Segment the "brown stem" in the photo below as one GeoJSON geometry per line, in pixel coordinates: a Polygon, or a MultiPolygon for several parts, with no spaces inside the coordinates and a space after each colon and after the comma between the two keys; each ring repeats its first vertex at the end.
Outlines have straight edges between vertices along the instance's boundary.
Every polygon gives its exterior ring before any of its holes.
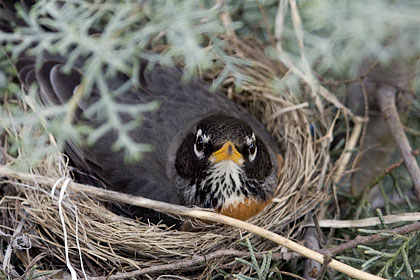
{"type": "MultiPolygon", "coordinates": [[[[397,168],[401,166],[404,162],[402,156],[399,160],[393,163],[386,168],[385,168],[383,172],[365,188],[362,194],[360,194],[360,197],[363,197],[365,195],[375,186],[381,181],[382,181],[384,177],[391,173],[397,168]]],[[[419,155],[420,151],[419,149],[417,149],[412,152],[413,157],[419,155]]]]}
{"type": "MultiPolygon", "coordinates": [[[[390,173],[395,169],[403,164],[403,160],[401,157],[401,159],[387,167],[384,171],[384,173],[385,175],[390,173]]],[[[418,149],[417,149],[412,152],[413,156],[416,156],[420,154],[420,150],[418,149]]]]}
{"type": "MultiPolygon", "coordinates": [[[[355,239],[351,240],[333,248],[320,250],[321,253],[328,255],[335,256],[343,252],[348,249],[354,248],[360,245],[368,244],[373,243],[380,242],[390,237],[382,234],[382,233],[372,235],[368,236],[362,236],[358,235],[355,239]]],[[[412,232],[420,230],[420,221],[415,223],[411,224],[390,230],[384,230],[383,233],[390,233],[396,235],[403,235],[412,232]]]]}
{"type": "Polygon", "coordinates": [[[372,72],[378,64],[379,60],[377,60],[372,63],[369,66],[362,74],[352,79],[340,80],[335,81],[333,80],[327,80],[320,75],[317,75],[318,78],[323,86],[338,87],[351,84],[351,83],[360,82],[372,72]]]}
{"type": "Polygon", "coordinates": [[[317,276],[316,280],[320,280],[324,279],[325,273],[326,273],[328,269],[328,265],[331,261],[332,259],[330,255],[325,255],[323,264],[322,265],[321,269],[318,275],[317,276]]]}
{"type": "MultiPolygon", "coordinates": [[[[308,280],[311,280],[316,279],[317,275],[321,268],[321,264],[320,263],[310,259],[305,259],[304,264],[304,278],[308,280]]],[[[319,242],[316,229],[313,227],[309,227],[305,230],[304,239],[304,245],[309,248],[315,250],[319,250],[320,248],[319,242]]]]}
{"type": "Polygon", "coordinates": [[[376,97],[380,107],[382,115],[391,131],[392,134],[396,142],[398,149],[403,160],[407,170],[412,180],[416,195],[420,200],[420,170],[415,158],[412,150],[400,120],[395,101],[396,99],[396,88],[389,86],[382,86],[376,93],[376,97]]]}
{"type": "MultiPolygon", "coordinates": [[[[222,257],[250,257],[250,253],[245,251],[230,249],[223,249],[208,254],[203,256],[195,256],[189,259],[184,259],[170,264],[158,265],[129,272],[123,273],[118,273],[114,275],[103,277],[93,277],[89,279],[94,280],[111,280],[133,278],[143,275],[151,273],[156,273],[172,271],[179,270],[191,270],[191,268],[198,264],[206,262],[214,259],[218,259],[222,257]]],[[[274,253],[272,256],[272,260],[288,260],[291,258],[295,258],[300,256],[294,253],[285,252],[287,253],[274,253]]],[[[258,258],[262,258],[263,254],[260,253],[255,255],[257,259],[258,258]]]]}

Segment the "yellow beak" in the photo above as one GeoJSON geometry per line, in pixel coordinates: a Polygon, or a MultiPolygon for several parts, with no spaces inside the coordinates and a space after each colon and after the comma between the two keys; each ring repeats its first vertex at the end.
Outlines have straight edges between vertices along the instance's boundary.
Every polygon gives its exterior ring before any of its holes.
{"type": "Polygon", "coordinates": [[[238,152],[235,146],[231,141],[227,141],[221,148],[212,154],[212,155],[215,159],[215,163],[219,162],[223,160],[231,160],[238,164],[243,160],[243,158],[242,154],[238,152]]]}

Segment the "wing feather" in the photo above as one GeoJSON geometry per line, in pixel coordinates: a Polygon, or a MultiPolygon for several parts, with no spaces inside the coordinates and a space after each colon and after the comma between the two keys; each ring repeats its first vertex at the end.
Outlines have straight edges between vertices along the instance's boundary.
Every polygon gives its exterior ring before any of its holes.
{"type": "Polygon", "coordinates": [[[40,92],[41,98],[45,104],[53,104],[57,105],[61,103],[56,94],[52,86],[50,78],[51,69],[60,62],[49,60],[44,62],[42,66],[36,72],[36,77],[40,87],[40,92]]]}
{"type": "Polygon", "coordinates": [[[64,73],[62,70],[62,64],[57,64],[51,68],[50,73],[50,79],[52,88],[60,104],[64,104],[68,102],[68,101],[73,95],[75,88],[80,84],[82,76],[80,72],[73,69],[68,73],[64,73]]]}

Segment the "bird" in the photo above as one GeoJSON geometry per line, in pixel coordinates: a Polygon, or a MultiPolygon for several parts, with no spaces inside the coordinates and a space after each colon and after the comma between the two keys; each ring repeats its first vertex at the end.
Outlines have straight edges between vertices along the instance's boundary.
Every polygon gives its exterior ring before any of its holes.
{"type": "MultiPolygon", "coordinates": [[[[214,211],[237,219],[246,220],[262,211],[272,200],[277,190],[279,166],[279,148],[277,143],[262,124],[248,112],[219,91],[213,92],[209,91],[209,84],[196,77],[185,83],[182,68],[165,66],[157,64],[152,68],[143,67],[139,74],[140,86],[133,86],[115,97],[115,101],[121,105],[140,104],[158,101],[160,106],[157,110],[143,113],[140,126],[131,131],[130,136],[136,143],[148,143],[152,145],[152,150],[144,153],[141,161],[127,162],[123,151],[114,151],[112,147],[118,136],[117,132],[111,130],[102,136],[92,145],[77,143],[71,139],[66,141],[65,151],[75,168],[93,176],[108,189],[169,203],[213,209],[214,211]]],[[[36,58],[22,53],[14,63],[20,82],[27,91],[35,84],[38,89],[39,102],[46,106],[66,104],[80,88],[84,76],[83,61],[74,64],[72,68],[63,70],[68,58],[45,52],[38,68],[36,58]]],[[[89,97],[81,98],[77,104],[73,119],[76,124],[85,124],[98,129],[104,122],[98,114],[88,115],[84,113],[101,98],[100,88],[94,87],[89,97]]],[[[175,224],[177,220],[160,213],[146,209],[136,207],[129,210],[135,217],[157,223],[175,224]]],[[[127,83],[131,77],[120,73],[114,77],[105,79],[109,89],[115,89],[127,83]]],[[[125,123],[133,119],[121,113],[121,118],[125,123]]]]}

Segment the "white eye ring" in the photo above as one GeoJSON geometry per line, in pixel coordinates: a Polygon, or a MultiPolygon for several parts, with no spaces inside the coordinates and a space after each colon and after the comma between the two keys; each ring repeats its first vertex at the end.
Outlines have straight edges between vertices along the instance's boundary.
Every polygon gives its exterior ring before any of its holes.
{"type": "Polygon", "coordinates": [[[249,137],[247,136],[245,140],[246,140],[246,143],[250,148],[252,144],[255,148],[255,149],[253,153],[249,153],[249,161],[251,161],[251,162],[255,160],[257,153],[256,137],[254,133],[253,132],[251,137],[249,137]]]}
{"type": "Polygon", "coordinates": [[[197,157],[201,159],[202,158],[204,157],[204,145],[208,143],[210,139],[208,136],[204,135],[201,129],[200,128],[197,132],[196,136],[196,140],[194,144],[194,151],[197,157]],[[200,151],[197,147],[197,144],[198,144],[203,147],[200,147],[200,151]],[[197,143],[198,141],[200,143],[197,143]]]}
{"type": "Polygon", "coordinates": [[[195,143],[194,146],[194,151],[197,157],[201,159],[201,157],[202,159],[204,155],[204,151],[203,150],[199,151],[197,148],[197,143],[195,143]]]}
{"type": "Polygon", "coordinates": [[[255,150],[253,154],[249,154],[249,159],[251,162],[255,160],[257,153],[257,148],[256,143],[254,143],[255,147],[255,150]]]}

